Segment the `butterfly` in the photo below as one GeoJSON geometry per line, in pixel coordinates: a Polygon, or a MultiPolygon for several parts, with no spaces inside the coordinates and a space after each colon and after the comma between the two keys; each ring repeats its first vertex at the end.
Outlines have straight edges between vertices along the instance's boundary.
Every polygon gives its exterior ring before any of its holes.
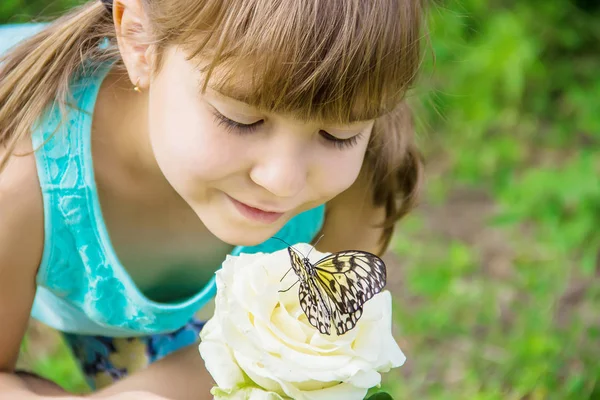
{"type": "Polygon", "coordinates": [[[302,256],[289,245],[288,249],[292,267],[297,276],[300,283],[298,294],[301,307],[308,319],[309,323],[319,330],[323,334],[330,334],[332,321],[337,335],[342,335],[355,327],[363,312],[363,305],[376,294],[382,290],[386,282],[386,267],[384,262],[377,256],[368,252],[352,250],[333,253],[312,264],[308,257],[302,256]]]}

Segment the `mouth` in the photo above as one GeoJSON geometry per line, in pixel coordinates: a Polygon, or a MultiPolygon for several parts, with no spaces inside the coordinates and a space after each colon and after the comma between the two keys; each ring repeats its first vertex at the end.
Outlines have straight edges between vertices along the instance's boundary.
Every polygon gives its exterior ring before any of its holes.
{"type": "Polygon", "coordinates": [[[284,212],[269,211],[254,207],[239,201],[228,195],[227,196],[232,203],[240,213],[243,216],[254,221],[270,224],[275,222],[284,215],[284,212]]]}

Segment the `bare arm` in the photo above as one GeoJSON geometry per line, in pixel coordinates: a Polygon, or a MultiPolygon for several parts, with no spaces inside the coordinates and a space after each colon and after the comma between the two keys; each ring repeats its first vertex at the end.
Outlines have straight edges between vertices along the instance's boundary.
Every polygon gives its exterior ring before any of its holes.
{"type": "MultiPolygon", "coordinates": [[[[35,278],[43,250],[43,205],[37,177],[34,157],[30,155],[21,157],[12,157],[6,169],[0,173],[0,321],[3,321],[3,327],[0,331],[0,398],[21,399],[35,399],[40,394],[54,395],[66,393],[57,386],[31,376],[16,376],[14,370],[20,347],[27,325],[36,289],[35,278]]],[[[17,153],[25,153],[31,150],[30,144],[26,143],[17,149],[17,153]]],[[[0,147],[0,155],[5,151],[0,147]]]]}
{"type": "Polygon", "coordinates": [[[204,362],[199,353],[197,345],[190,345],[154,363],[147,368],[137,373],[127,377],[105,389],[90,396],[94,398],[102,398],[119,393],[141,390],[153,393],[166,398],[176,400],[206,400],[214,398],[209,391],[215,384],[210,375],[204,366],[204,362]]]}

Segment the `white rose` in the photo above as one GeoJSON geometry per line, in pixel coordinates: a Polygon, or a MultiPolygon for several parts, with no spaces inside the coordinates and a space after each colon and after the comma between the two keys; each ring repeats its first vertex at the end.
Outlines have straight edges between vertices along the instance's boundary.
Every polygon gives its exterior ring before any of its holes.
{"type": "Polygon", "coordinates": [[[216,387],[211,390],[211,394],[213,394],[215,400],[286,400],[277,393],[264,390],[260,388],[251,386],[244,386],[225,390],[216,387]]]}
{"type": "MultiPolygon", "coordinates": [[[[364,313],[355,328],[340,336],[336,335],[332,328],[332,335],[322,335],[308,321],[299,304],[297,285],[287,292],[278,292],[289,288],[298,278],[292,270],[280,281],[291,265],[287,248],[273,253],[242,254],[236,257],[228,256],[217,276],[217,291],[214,315],[202,329],[199,349],[208,370],[223,393],[234,393],[238,387],[257,386],[284,398],[317,400],[330,399],[363,399],[369,388],[380,385],[381,373],[402,365],[405,361],[405,357],[391,334],[392,305],[390,292],[384,291],[376,295],[364,305],[364,313]]],[[[307,243],[292,246],[304,254],[310,253],[310,260],[315,262],[326,255],[315,250],[307,243]]],[[[269,399],[258,395],[247,399],[269,399]]]]}

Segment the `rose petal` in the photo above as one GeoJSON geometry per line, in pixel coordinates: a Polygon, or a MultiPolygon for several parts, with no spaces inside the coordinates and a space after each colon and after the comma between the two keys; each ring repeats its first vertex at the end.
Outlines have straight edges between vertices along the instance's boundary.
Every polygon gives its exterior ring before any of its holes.
{"type": "Polygon", "coordinates": [[[347,383],[342,383],[329,387],[317,390],[310,390],[304,391],[297,388],[292,384],[284,382],[279,382],[286,395],[296,400],[329,400],[333,399],[356,400],[363,400],[367,392],[367,389],[359,388],[347,383]]]}
{"type": "Polygon", "coordinates": [[[244,382],[245,382],[244,374],[235,361],[231,350],[223,343],[211,340],[206,341],[202,341],[199,346],[199,351],[205,362],[205,367],[213,378],[219,387],[227,389],[232,388],[244,382]]]}
{"type": "Polygon", "coordinates": [[[371,369],[358,371],[352,375],[348,382],[357,387],[362,388],[368,389],[376,386],[381,383],[381,374],[371,369]]]}
{"type": "Polygon", "coordinates": [[[271,326],[287,344],[294,344],[294,345],[306,343],[308,337],[302,329],[300,322],[289,315],[284,307],[280,306],[275,309],[271,317],[271,326]]]}
{"type": "Polygon", "coordinates": [[[282,400],[289,399],[283,397],[276,393],[263,390],[263,389],[255,387],[244,387],[239,389],[227,390],[223,390],[220,388],[213,388],[210,393],[214,395],[214,400],[282,400]]]}

